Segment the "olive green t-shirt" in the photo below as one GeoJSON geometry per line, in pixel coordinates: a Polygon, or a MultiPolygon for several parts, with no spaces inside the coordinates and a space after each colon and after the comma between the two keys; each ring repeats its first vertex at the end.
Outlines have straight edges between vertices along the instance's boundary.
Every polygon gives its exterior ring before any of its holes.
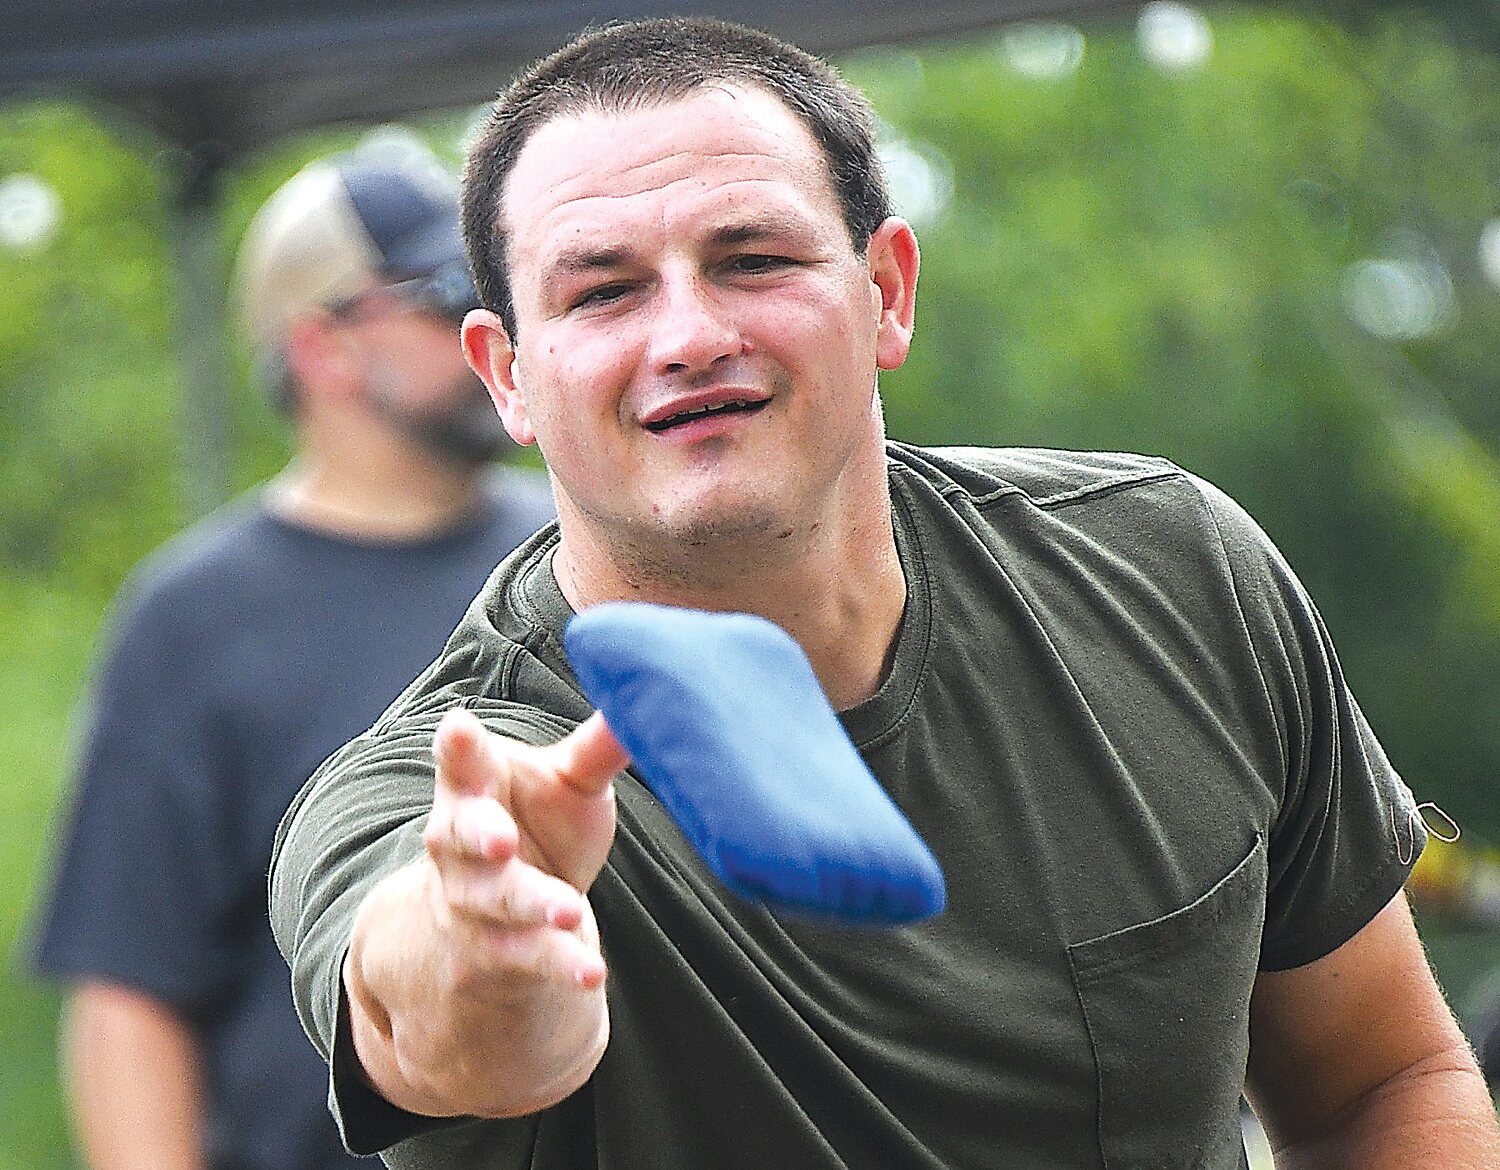
{"type": "Polygon", "coordinates": [[[948,909],[930,922],[878,932],[777,915],[736,899],[716,882],[643,783],[621,777],[616,845],[591,894],[609,967],[610,1044],[590,1082],[561,1104],[523,1120],[432,1122],[402,1114],[360,1087],[340,1024],[339,969],[358,903],[375,880],[416,856],[432,790],[431,738],[443,711],[463,704],[501,733],[547,743],[589,715],[561,648],[568,608],[550,572],[556,529],[545,530],[498,568],[440,658],[370,730],[322,766],[284,819],[272,871],[272,915],[304,1024],[324,1054],[336,1048],[331,1097],[349,1143],[400,1168],[682,1170],[989,1167],[1223,1170],[1243,1166],[1238,1113],[1248,1049],[1248,1004],[1256,972],[1305,965],[1348,940],[1396,894],[1424,837],[1412,803],[1346,688],[1321,620],[1283,560],[1244,512],[1213,487],[1158,459],[1027,450],[926,450],[889,446],[892,519],[909,593],[889,673],[875,696],[840,716],[867,763],[935,852],[947,875],[948,909]]]}

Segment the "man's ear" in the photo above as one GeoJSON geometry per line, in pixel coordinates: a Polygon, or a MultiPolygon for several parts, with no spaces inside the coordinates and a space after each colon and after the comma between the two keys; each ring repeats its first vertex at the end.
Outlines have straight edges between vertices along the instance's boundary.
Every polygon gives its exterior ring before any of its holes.
{"type": "Polygon", "coordinates": [[[871,238],[867,252],[872,289],[879,299],[879,319],[876,344],[877,367],[891,371],[903,364],[909,351],[914,330],[915,296],[919,265],[919,251],[915,234],[908,223],[897,216],[884,221],[871,238]]]}
{"type": "Polygon", "coordinates": [[[517,353],[499,316],[488,309],[474,309],[467,313],[461,328],[461,341],[464,354],[472,370],[486,385],[507,432],[518,445],[527,446],[535,443],[535,436],[524,399],[515,377],[517,353]]]}

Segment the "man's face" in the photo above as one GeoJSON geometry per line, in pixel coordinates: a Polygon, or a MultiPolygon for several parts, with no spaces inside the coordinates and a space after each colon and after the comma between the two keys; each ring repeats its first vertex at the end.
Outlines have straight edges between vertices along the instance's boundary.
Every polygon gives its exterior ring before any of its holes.
{"type": "Polygon", "coordinates": [[[514,439],[539,443],[554,477],[564,520],[589,527],[611,547],[792,533],[822,523],[829,509],[864,502],[873,475],[885,481],[876,373],[905,357],[916,268],[915,242],[900,220],[887,221],[863,258],[851,245],[821,151],[807,130],[778,100],[759,90],[706,88],[681,101],[626,113],[569,115],[543,125],[526,144],[508,180],[504,202],[519,346],[512,350],[492,313],[471,313],[464,336],[472,362],[489,384],[514,439]]]}
{"type": "Polygon", "coordinates": [[[488,393],[466,364],[453,321],[377,292],[381,307],[365,328],[366,356],[364,380],[366,403],[400,435],[443,459],[463,465],[491,461],[511,446],[488,393]]]}

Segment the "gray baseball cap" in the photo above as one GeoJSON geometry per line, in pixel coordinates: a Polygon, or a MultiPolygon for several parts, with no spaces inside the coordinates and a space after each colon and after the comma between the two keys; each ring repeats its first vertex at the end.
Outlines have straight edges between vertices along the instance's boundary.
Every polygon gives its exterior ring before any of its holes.
{"type": "Polygon", "coordinates": [[[256,348],[279,347],[290,323],[309,312],[332,309],[373,288],[394,285],[417,286],[433,310],[455,318],[479,303],[466,263],[459,222],[457,181],[435,158],[363,158],[356,153],[310,163],[278,189],[253,218],[241,245],[236,276],[240,315],[247,340],[256,348]]]}

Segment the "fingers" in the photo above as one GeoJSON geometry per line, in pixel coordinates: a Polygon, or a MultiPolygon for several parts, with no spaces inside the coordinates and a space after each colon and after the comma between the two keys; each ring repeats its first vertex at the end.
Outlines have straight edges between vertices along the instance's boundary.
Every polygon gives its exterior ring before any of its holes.
{"type": "Polygon", "coordinates": [[[596,943],[591,943],[579,933],[538,927],[500,930],[492,928],[477,930],[473,936],[477,941],[474,948],[482,957],[470,967],[477,984],[475,990],[484,995],[487,979],[498,977],[513,983],[513,991],[524,985],[558,981],[587,991],[601,987],[607,976],[607,967],[596,943]]]}
{"type": "MultiPolygon", "coordinates": [[[[564,738],[545,748],[531,749],[526,745],[513,745],[512,752],[528,753],[534,751],[543,766],[555,772],[557,778],[582,796],[602,795],[614,776],[629,764],[629,755],[610,731],[601,712],[596,712],[564,738]]],[[[505,768],[498,768],[492,746],[495,741],[507,742],[487,731],[481,721],[468,710],[457,708],[446,713],[435,732],[434,751],[439,784],[454,792],[495,795],[492,790],[495,779],[504,778],[505,768]]]]}
{"type": "Polygon", "coordinates": [[[424,839],[435,860],[504,862],[516,852],[519,837],[518,829],[509,811],[491,795],[498,779],[495,765],[488,748],[489,733],[469,711],[453,710],[446,715],[436,730],[434,744],[435,772],[434,802],[424,839]]]}
{"type": "Polygon", "coordinates": [[[448,797],[436,801],[424,837],[430,854],[437,850],[456,863],[488,863],[492,866],[502,864],[517,853],[519,842],[518,829],[508,812],[496,802],[486,797],[448,797]]]}
{"type": "Polygon", "coordinates": [[[437,879],[432,888],[438,920],[459,932],[456,937],[482,953],[481,969],[533,978],[563,977],[583,988],[597,987],[604,977],[604,966],[596,942],[590,943],[594,931],[580,929],[590,916],[584,896],[571,884],[526,862],[517,853],[517,830],[502,807],[487,798],[468,797],[450,801],[446,810],[435,807],[423,836],[437,879]]]}
{"type": "Polygon", "coordinates": [[[584,898],[576,889],[560,879],[514,857],[500,866],[469,863],[450,864],[442,873],[444,898],[451,912],[484,927],[494,926],[506,930],[543,926],[569,931],[577,927],[584,914],[584,898]]]}
{"type": "Polygon", "coordinates": [[[479,969],[532,978],[564,977],[581,987],[595,987],[604,979],[604,967],[585,896],[570,883],[527,862],[517,854],[515,828],[494,818],[509,818],[499,805],[481,798],[467,798],[453,803],[451,816],[435,811],[423,835],[436,880],[430,888],[436,920],[457,931],[453,942],[464,952],[476,947],[480,953],[479,969]],[[484,851],[474,847],[475,840],[504,840],[506,847],[484,851]],[[484,822],[477,828],[462,824],[466,819],[484,822]]]}
{"type": "Polygon", "coordinates": [[[427,839],[430,854],[445,865],[445,877],[457,862],[499,865],[513,856],[586,892],[605,862],[615,832],[613,778],[629,759],[597,714],[555,744],[539,747],[489,732],[470,710],[454,710],[445,715],[434,736],[436,779],[427,839]]]}
{"type": "Polygon", "coordinates": [[[494,764],[488,749],[489,733],[473,712],[460,708],[447,711],[439,724],[434,737],[434,752],[437,786],[450,792],[478,795],[489,793],[494,776],[494,764]]]}
{"type": "MultiPolygon", "coordinates": [[[[588,914],[581,878],[597,868],[591,859],[579,865],[577,833],[569,812],[558,808],[535,809],[523,820],[524,793],[539,783],[556,791],[573,791],[556,774],[562,769],[607,793],[618,748],[603,727],[570,737],[578,746],[537,748],[490,733],[471,712],[457,708],[444,716],[433,739],[436,777],[433,805],[423,837],[427,852],[437,870],[441,913],[505,962],[526,969],[544,954],[555,964],[560,953],[573,979],[587,987],[604,976],[598,952],[576,937],[546,938],[549,933],[572,936],[588,914]]],[[[607,851],[609,826],[602,826],[607,851]]]]}
{"type": "Polygon", "coordinates": [[[596,796],[602,794],[609,786],[614,776],[629,764],[630,757],[606,724],[602,713],[596,712],[571,733],[545,750],[553,756],[558,779],[582,796],[596,796]]]}
{"type": "Polygon", "coordinates": [[[548,925],[565,930],[574,929],[583,914],[583,897],[574,886],[530,864],[519,856],[520,832],[509,812],[499,802],[484,796],[450,796],[436,799],[423,835],[427,852],[439,871],[444,898],[453,913],[508,928],[548,925]]]}

